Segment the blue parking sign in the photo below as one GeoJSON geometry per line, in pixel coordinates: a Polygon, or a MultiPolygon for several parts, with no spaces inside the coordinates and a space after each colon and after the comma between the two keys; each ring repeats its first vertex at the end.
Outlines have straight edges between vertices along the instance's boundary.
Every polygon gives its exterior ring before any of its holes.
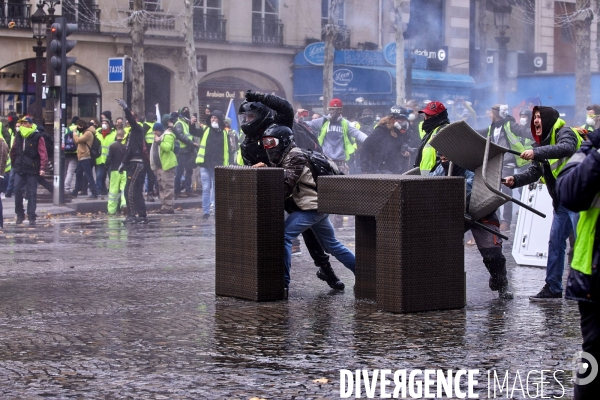
{"type": "Polygon", "coordinates": [[[119,58],[108,58],[108,83],[120,83],[124,82],[125,71],[124,62],[124,58],[123,57],[119,58]]]}

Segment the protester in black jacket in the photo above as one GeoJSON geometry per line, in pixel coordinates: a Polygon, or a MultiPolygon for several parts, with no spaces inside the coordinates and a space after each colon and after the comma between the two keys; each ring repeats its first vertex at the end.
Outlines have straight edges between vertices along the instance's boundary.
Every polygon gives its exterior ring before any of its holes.
{"type": "Polygon", "coordinates": [[[381,119],[379,123],[370,135],[365,140],[362,145],[360,161],[362,173],[381,173],[402,174],[409,168],[410,154],[408,151],[408,110],[400,106],[393,106],[390,115],[381,119]]]}
{"type": "MultiPolygon", "coordinates": [[[[571,158],[558,177],[556,189],[560,203],[571,211],[580,213],[573,259],[567,282],[565,298],[578,301],[579,310],[581,318],[581,331],[583,339],[582,350],[590,354],[598,361],[600,360],[600,289],[599,272],[597,266],[600,261],[600,230],[598,226],[600,207],[600,130],[596,130],[588,134],[589,141],[584,142],[578,152],[571,158]]],[[[591,383],[584,384],[588,374],[579,372],[575,384],[574,400],[595,399],[600,391],[600,378],[596,377],[591,383]]],[[[589,357],[581,355],[589,364],[589,357]]]]}
{"type": "MultiPolygon", "coordinates": [[[[269,159],[262,143],[262,136],[267,127],[274,123],[293,129],[294,121],[294,112],[290,103],[286,100],[274,95],[258,93],[249,90],[246,94],[246,100],[240,107],[239,111],[244,119],[242,123],[241,128],[246,137],[241,146],[241,153],[245,165],[255,165],[259,163],[269,165],[269,159]]],[[[302,233],[305,244],[315,264],[318,268],[317,277],[322,280],[326,281],[331,288],[341,290],[345,288],[344,284],[335,274],[329,261],[329,257],[319,242],[312,230],[308,229],[302,233]]]]}
{"type": "Polygon", "coordinates": [[[546,277],[546,284],[538,294],[529,298],[533,301],[543,301],[562,298],[562,278],[564,270],[564,264],[566,241],[577,225],[578,215],[559,204],[555,188],[556,184],[556,177],[565,163],[575,152],[579,147],[582,139],[570,128],[565,126],[565,122],[559,118],[558,111],[550,107],[539,106],[533,109],[533,118],[531,124],[531,130],[533,138],[536,142],[533,149],[524,151],[520,158],[533,161],[531,166],[525,172],[504,178],[507,187],[520,187],[534,182],[543,177],[553,201],[554,212],[550,234],[546,277]]]}
{"type": "Polygon", "coordinates": [[[131,129],[130,133],[127,139],[125,154],[119,168],[119,172],[125,170],[127,174],[127,181],[125,189],[125,193],[128,213],[124,223],[148,223],[146,208],[143,196],[143,188],[145,172],[144,161],[149,159],[145,141],[145,133],[142,127],[136,121],[134,115],[123,99],[118,99],[117,102],[124,110],[126,118],[130,125],[131,129]]]}

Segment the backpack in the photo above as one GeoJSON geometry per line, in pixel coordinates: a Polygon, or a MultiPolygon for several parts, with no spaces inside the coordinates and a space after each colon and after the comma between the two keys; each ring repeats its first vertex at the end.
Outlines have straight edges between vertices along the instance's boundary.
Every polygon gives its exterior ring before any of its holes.
{"type": "Polygon", "coordinates": [[[307,149],[301,149],[302,153],[308,158],[311,165],[310,167],[312,175],[318,190],[318,176],[339,175],[343,175],[334,161],[320,152],[307,149]]]}
{"type": "Polygon", "coordinates": [[[64,151],[67,153],[76,153],[77,149],[77,144],[75,144],[73,136],[73,132],[69,130],[64,136],[64,151]]]}
{"type": "Polygon", "coordinates": [[[101,156],[102,150],[101,142],[100,141],[94,133],[93,138],[93,142],[91,148],[86,142],[86,146],[89,148],[91,158],[95,160],[101,156]]]}

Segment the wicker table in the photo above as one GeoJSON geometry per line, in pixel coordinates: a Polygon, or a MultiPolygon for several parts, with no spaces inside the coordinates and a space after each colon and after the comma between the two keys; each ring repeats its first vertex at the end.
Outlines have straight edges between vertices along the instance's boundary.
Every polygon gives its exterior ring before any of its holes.
{"type": "Polygon", "coordinates": [[[386,311],[399,313],[462,308],[466,303],[466,288],[464,268],[463,225],[465,186],[463,178],[389,175],[353,175],[349,176],[319,176],[319,212],[356,215],[356,266],[355,297],[375,300],[380,308],[386,311]]]}
{"type": "Polygon", "coordinates": [[[283,262],[284,258],[284,171],[279,168],[215,167],[215,212],[216,254],[215,291],[216,295],[242,298],[257,301],[283,300],[284,292],[283,262]]]}

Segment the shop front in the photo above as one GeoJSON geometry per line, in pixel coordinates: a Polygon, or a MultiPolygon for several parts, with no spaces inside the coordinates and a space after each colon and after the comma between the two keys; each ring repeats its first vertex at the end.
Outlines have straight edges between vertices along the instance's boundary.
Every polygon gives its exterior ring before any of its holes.
{"type": "MultiPolygon", "coordinates": [[[[335,52],[333,74],[333,95],[343,101],[347,116],[349,117],[365,108],[370,108],[376,111],[386,112],[396,102],[396,68],[389,63],[383,51],[340,50],[335,52]]],[[[422,103],[431,100],[445,101],[459,99],[469,99],[475,82],[473,78],[467,75],[454,74],[424,69],[412,69],[412,73],[406,77],[411,90],[406,99],[414,99],[422,103]]],[[[314,55],[320,53],[309,47],[304,51],[297,54],[294,60],[294,98],[302,107],[320,111],[322,107],[323,81],[323,73],[322,58],[314,55]]]]}
{"type": "Polygon", "coordinates": [[[236,111],[244,100],[246,91],[250,89],[256,91],[278,95],[285,98],[285,92],[280,84],[275,80],[259,72],[250,70],[240,69],[225,69],[207,75],[201,79],[198,87],[199,93],[199,102],[200,110],[219,110],[225,113],[232,99],[236,111]]]}
{"type": "MultiPolygon", "coordinates": [[[[25,59],[0,68],[0,114],[4,116],[11,112],[15,112],[19,115],[32,114],[39,105],[45,107],[46,91],[42,95],[42,99],[36,99],[36,88],[37,80],[40,79],[44,87],[50,86],[46,80],[46,66],[44,62],[41,77],[36,72],[35,65],[36,59],[25,59]]],[[[69,119],[76,115],[86,119],[97,118],[100,112],[101,104],[101,92],[99,82],[91,71],[75,63],[68,71],[67,77],[68,81],[68,92],[66,104],[67,108],[67,118],[69,119]]]]}

